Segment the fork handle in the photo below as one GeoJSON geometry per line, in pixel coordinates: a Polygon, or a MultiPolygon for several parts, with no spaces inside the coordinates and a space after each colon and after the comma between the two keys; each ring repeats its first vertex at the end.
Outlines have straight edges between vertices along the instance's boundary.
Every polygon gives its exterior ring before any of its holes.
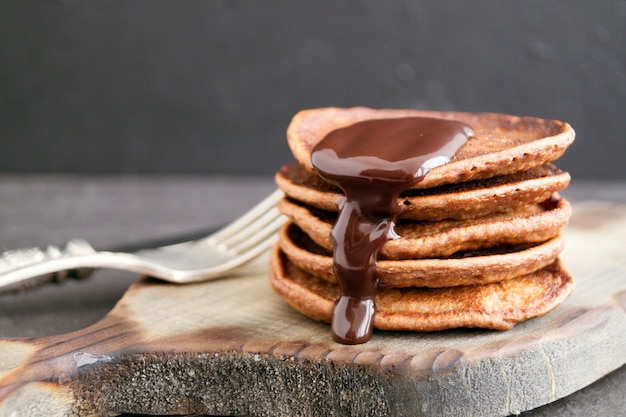
{"type": "Polygon", "coordinates": [[[94,269],[81,266],[81,258],[97,253],[89,243],[81,239],[75,239],[68,242],[64,247],[50,246],[46,248],[26,248],[7,251],[0,254],[0,293],[27,290],[48,283],[60,283],[69,278],[74,279],[83,279],[89,276],[94,269]]]}

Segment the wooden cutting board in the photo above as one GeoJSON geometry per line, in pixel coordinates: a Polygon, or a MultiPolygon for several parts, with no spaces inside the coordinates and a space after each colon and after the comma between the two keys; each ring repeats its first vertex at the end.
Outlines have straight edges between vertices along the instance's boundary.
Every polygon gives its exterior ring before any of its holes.
{"type": "Polygon", "coordinates": [[[366,415],[379,416],[503,416],[528,410],[564,397],[623,365],[626,361],[626,205],[584,201],[574,205],[574,216],[566,231],[567,247],[562,257],[578,283],[576,291],[562,306],[545,316],[522,323],[507,332],[462,329],[435,333],[376,332],[369,344],[348,347],[333,342],[327,325],[308,320],[291,309],[269,289],[265,263],[259,262],[237,276],[198,285],[178,286],[143,278],[133,285],[110,313],[95,325],[63,335],[26,339],[0,339],[0,416],[105,416],[123,412],[143,414],[200,414],[270,416],[366,415]]]}

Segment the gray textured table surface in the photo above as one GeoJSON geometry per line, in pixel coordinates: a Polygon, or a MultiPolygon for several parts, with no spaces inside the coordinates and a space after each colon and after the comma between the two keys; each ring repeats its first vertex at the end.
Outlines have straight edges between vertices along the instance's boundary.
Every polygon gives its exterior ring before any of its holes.
{"type": "MultiPolygon", "coordinates": [[[[167,177],[152,177],[86,178],[51,176],[5,176],[0,176],[0,251],[22,247],[61,244],[74,237],[86,238],[95,248],[106,249],[122,245],[156,241],[177,236],[192,236],[200,231],[215,228],[240,214],[275,188],[271,178],[167,177]]],[[[61,286],[50,286],[28,293],[0,297],[0,337],[27,337],[62,333],[85,327],[105,315],[137,277],[132,274],[107,271],[106,280],[98,278],[98,273],[85,282],[69,282],[61,286]]],[[[530,417],[626,416],[626,369],[622,367],[594,384],[552,404],[521,414],[530,417]]],[[[575,181],[563,194],[571,200],[596,199],[626,203],[626,182],[575,181]]]]}

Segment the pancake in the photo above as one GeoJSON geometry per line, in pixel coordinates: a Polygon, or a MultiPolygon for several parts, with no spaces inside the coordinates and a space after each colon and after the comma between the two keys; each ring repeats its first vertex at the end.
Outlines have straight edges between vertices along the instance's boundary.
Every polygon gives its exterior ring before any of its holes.
{"type": "Polygon", "coordinates": [[[456,183],[487,178],[528,170],[559,158],[574,140],[575,133],[569,124],[554,120],[489,113],[440,112],[403,109],[372,109],[364,107],[352,108],[321,108],[301,111],[294,116],[287,130],[287,142],[294,156],[305,168],[312,172],[311,154],[314,147],[331,131],[361,121],[372,119],[393,118],[419,116],[455,120],[469,124],[477,134],[465,144],[450,163],[435,168],[413,187],[416,188],[430,188],[445,184],[456,183]]]}
{"type": "MultiPolygon", "coordinates": [[[[429,287],[434,288],[482,284],[507,280],[536,271],[554,262],[564,247],[564,240],[560,235],[541,244],[506,246],[459,254],[455,257],[399,260],[378,260],[376,275],[382,287],[429,287]]],[[[295,265],[312,275],[332,283],[337,282],[333,267],[332,254],[317,245],[293,223],[289,222],[280,229],[278,246],[295,265]]]]}
{"type": "Polygon", "coordinates": [[[444,112],[356,107],[303,110],[294,116],[287,130],[287,142],[297,162],[283,166],[275,176],[276,183],[286,196],[277,206],[290,220],[281,230],[270,260],[270,279],[273,289],[298,311],[313,319],[332,322],[333,339],[341,343],[363,343],[371,336],[370,317],[378,330],[434,331],[467,326],[506,330],[521,321],[544,314],[559,305],[574,289],[574,281],[558,260],[565,243],[560,233],[572,214],[570,205],[558,193],[569,185],[570,175],[552,164],[572,144],[575,134],[570,125],[560,121],[491,113],[444,112]],[[353,124],[370,120],[407,117],[447,119],[455,121],[405,119],[396,123],[390,120],[353,124]],[[331,232],[337,222],[336,238],[341,246],[334,261],[331,232]],[[342,189],[321,178],[346,188],[352,198],[348,201],[342,189]],[[319,173],[314,170],[311,159],[313,150],[319,173]],[[334,271],[340,272],[341,286],[334,271]]]}
{"type": "MultiPolygon", "coordinates": [[[[569,174],[548,163],[522,172],[480,180],[441,186],[430,189],[412,190],[402,193],[398,202],[402,210],[401,218],[432,221],[447,219],[468,219],[486,215],[497,210],[513,209],[529,204],[536,204],[544,201],[557,192],[567,187],[570,181],[569,174]]],[[[276,184],[288,197],[319,209],[338,212],[338,204],[344,196],[342,191],[319,178],[316,174],[309,172],[297,162],[282,167],[275,176],[276,184]]]]}
{"type": "MultiPolygon", "coordinates": [[[[375,298],[376,308],[373,327],[383,330],[422,331],[436,331],[461,327],[474,327],[504,330],[512,328],[516,323],[545,314],[555,308],[573,291],[574,285],[573,279],[558,260],[536,272],[498,283],[437,289],[423,288],[393,289],[379,292],[375,298]]],[[[330,322],[334,302],[340,295],[339,287],[309,274],[296,266],[276,247],[271,254],[270,282],[274,291],[281,295],[295,310],[315,320],[330,322]]]]}
{"type": "MultiPolygon", "coordinates": [[[[468,220],[448,220],[435,222],[401,221],[396,224],[395,231],[399,238],[388,241],[383,247],[380,254],[381,259],[411,259],[447,257],[459,252],[509,245],[516,245],[543,242],[557,236],[570,219],[571,207],[567,201],[556,194],[542,203],[525,205],[519,208],[468,220]]],[[[318,245],[328,252],[332,251],[331,231],[337,217],[336,213],[313,209],[288,199],[284,199],[276,205],[281,211],[318,245]]]]}

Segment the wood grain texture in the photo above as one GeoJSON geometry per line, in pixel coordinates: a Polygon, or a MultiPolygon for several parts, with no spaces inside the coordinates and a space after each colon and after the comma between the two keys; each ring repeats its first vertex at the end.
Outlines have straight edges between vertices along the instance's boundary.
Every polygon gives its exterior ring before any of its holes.
{"type": "Polygon", "coordinates": [[[577,281],[577,290],[564,304],[550,314],[520,324],[506,332],[461,329],[436,333],[376,332],[368,344],[347,347],[333,342],[327,325],[311,321],[290,309],[269,287],[263,261],[253,264],[237,276],[199,285],[177,286],[143,278],[130,288],[113,310],[95,325],[63,335],[25,339],[0,339],[0,416],[101,416],[124,412],[150,414],[192,414],[301,416],[318,415],[504,416],[538,407],[563,397],[599,379],[626,362],[626,206],[599,202],[574,203],[574,216],[566,231],[567,245],[562,259],[577,281]]]}

